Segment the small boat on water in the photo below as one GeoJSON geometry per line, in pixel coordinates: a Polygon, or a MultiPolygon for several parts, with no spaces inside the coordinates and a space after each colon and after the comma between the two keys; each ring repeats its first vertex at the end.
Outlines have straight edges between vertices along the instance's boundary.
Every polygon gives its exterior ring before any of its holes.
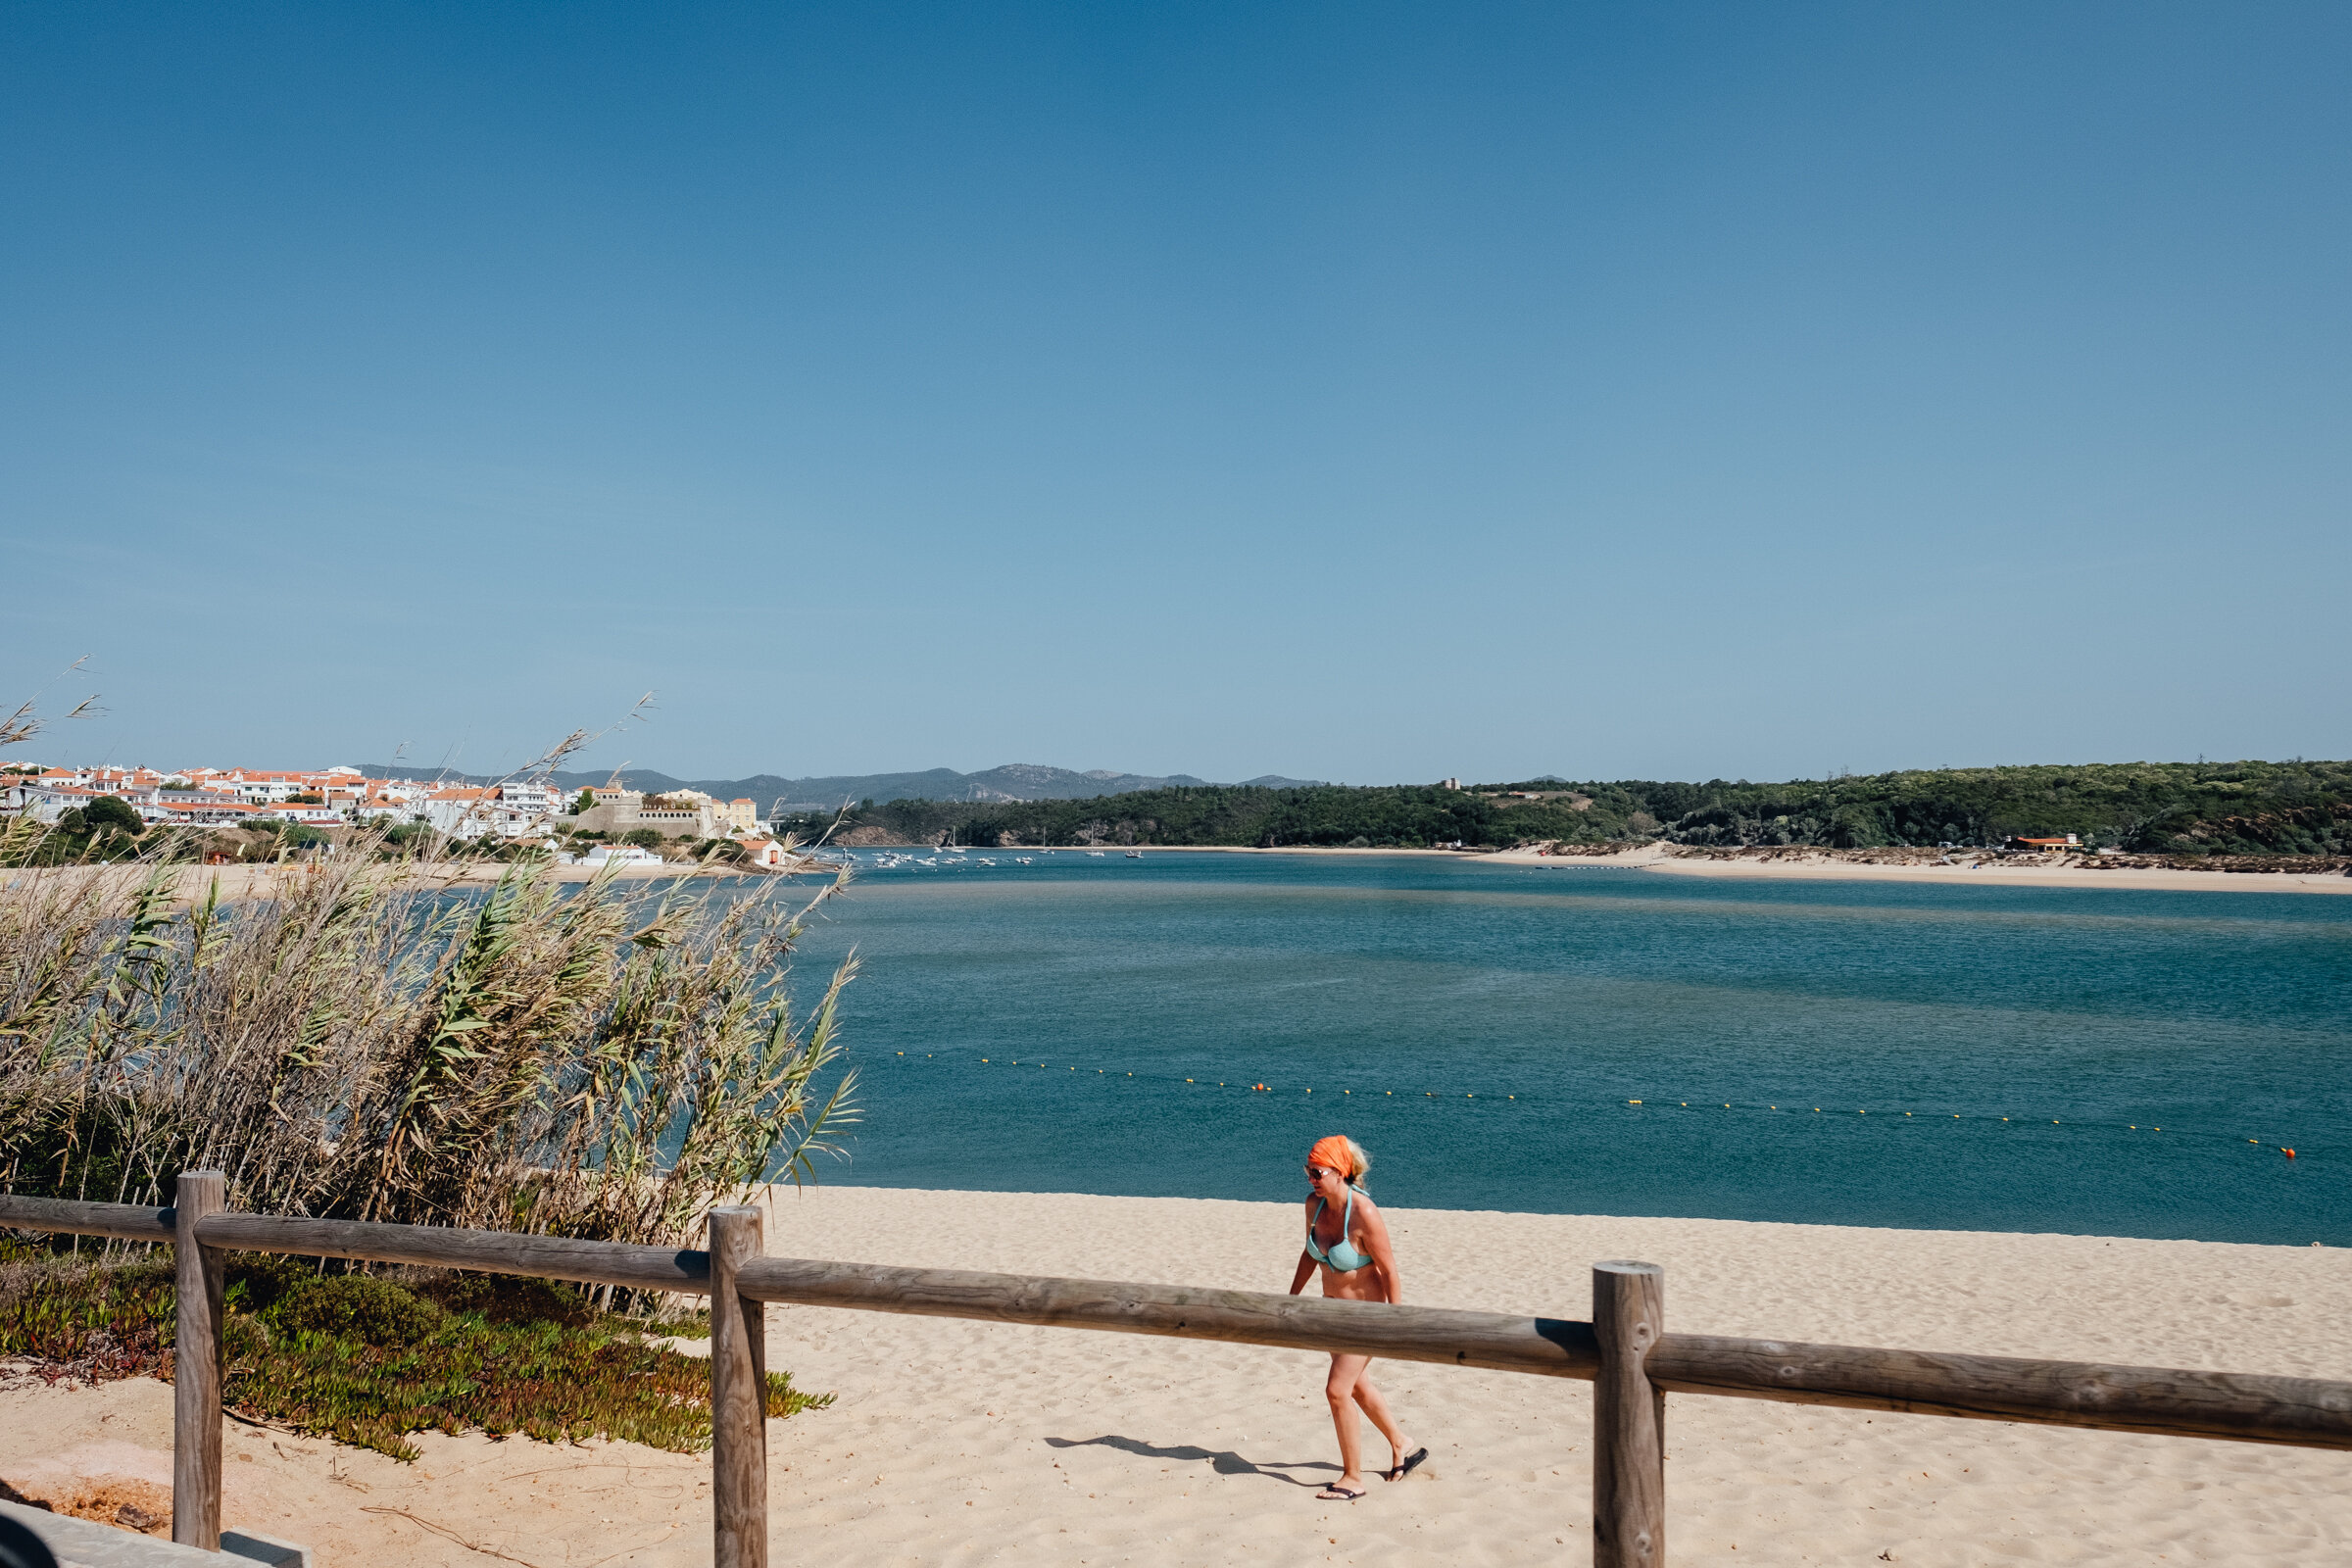
{"type": "Polygon", "coordinates": [[[1143,852],[1139,849],[1129,849],[1125,855],[1125,858],[1138,859],[1143,858],[1143,852]]]}
{"type": "Polygon", "coordinates": [[[1097,852],[1087,852],[1089,858],[1106,858],[1106,852],[1095,851],[1097,852]]]}

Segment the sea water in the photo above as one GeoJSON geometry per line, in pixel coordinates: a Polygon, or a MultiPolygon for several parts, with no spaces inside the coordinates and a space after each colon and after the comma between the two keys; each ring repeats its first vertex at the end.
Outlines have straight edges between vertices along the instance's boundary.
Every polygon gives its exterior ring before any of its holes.
{"type": "Polygon", "coordinates": [[[797,960],[804,993],[852,946],[863,967],[845,995],[844,1036],[864,1114],[820,1181],[887,1186],[1280,1200],[1301,1197],[1303,1152],[1318,1136],[1345,1131],[1374,1153],[1373,1193],[1396,1205],[2352,1245],[2352,897],[1688,877],[1618,868],[1507,866],[1420,858],[1064,853],[883,870],[868,862],[797,960]]]}

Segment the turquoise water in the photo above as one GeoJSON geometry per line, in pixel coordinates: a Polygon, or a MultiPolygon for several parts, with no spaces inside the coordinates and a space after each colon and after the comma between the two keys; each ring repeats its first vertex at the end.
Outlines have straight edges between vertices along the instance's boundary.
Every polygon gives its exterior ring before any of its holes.
{"type": "Polygon", "coordinates": [[[1061,853],[1022,864],[868,870],[805,948],[804,974],[856,944],[865,967],[847,995],[847,1039],[867,1118],[821,1180],[854,1184],[1257,1199],[1292,1199],[1311,1140],[1345,1130],[1375,1154],[1374,1194],[1398,1204],[2352,1245],[2352,898],[1684,878],[1633,870],[1515,868],[1420,858],[1151,855],[1140,861],[1061,853]]]}

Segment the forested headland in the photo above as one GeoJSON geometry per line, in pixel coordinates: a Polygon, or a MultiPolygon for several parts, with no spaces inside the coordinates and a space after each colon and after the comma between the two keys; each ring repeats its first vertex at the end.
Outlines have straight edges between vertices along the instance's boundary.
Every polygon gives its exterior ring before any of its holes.
{"type": "Polygon", "coordinates": [[[2286,762],[2108,763],[1919,770],[1784,782],[1565,781],[1549,778],[1448,789],[1435,786],[1180,787],[1085,800],[983,803],[902,800],[858,805],[841,820],[816,812],[779,823],[804,836],[857,844],[935,844],[945,838],[978,847],[1086,845],[1425,848],[1458,843],[1467,848],[1654,842],[1705,846],[1815,846],[1839,849],[1998,845],[2013,837],[2078,835],[2083,845],[2165,856],[2352,855],[2352,762],[2295,760],[2286,762]]]}

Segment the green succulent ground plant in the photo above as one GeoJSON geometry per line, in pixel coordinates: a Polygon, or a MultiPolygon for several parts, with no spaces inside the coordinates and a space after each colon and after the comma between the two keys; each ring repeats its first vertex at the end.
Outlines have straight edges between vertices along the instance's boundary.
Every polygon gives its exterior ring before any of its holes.
{"type": "MultiPolygon", "coordinates": [[[[567,1287],[480,1275],[442,1275],[401,1282],[356,1274],[321,1275],[306,1260],[238,1253],[230,1258],[224,1339],[223,1404],[240,1417],[414,1460],[416,1433],[478,1431],[554,1443],[604,1437],[678,1451],[698,1451],[710,1446],[709,1364],[659,1343],[668,1333],[708,1331],[697,1321],[672,1326],[596,1310],[586,1295],[567,1287]]],[[[169,1261],[91,1264],[20,1246],[0,1271],[0,1355],[23,1358],[51,1380],[101,1381],[171,1373],[174,1296],[169,1261]]],[[[767,1375],[767,1415],[779,1418],[831,1403],[794,1389],[787,1374],[767,1375]]]]}

